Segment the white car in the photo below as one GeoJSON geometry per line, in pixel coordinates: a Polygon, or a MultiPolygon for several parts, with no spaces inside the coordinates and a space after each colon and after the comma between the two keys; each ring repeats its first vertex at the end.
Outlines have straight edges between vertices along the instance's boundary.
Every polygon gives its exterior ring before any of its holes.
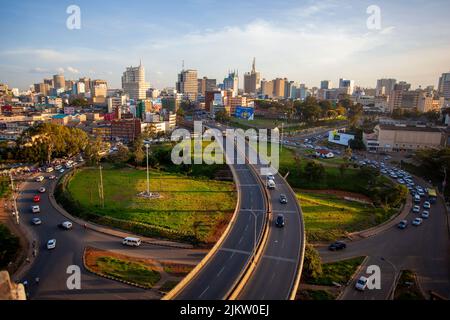
{"type": "Polygon", "coordinates": [[[415,213],[419,213],[420,211],[420,207],[417,205],[416,204],[413,208],[413,212],[415,213]]]}
{"type": "Polygon", "coordinates": [[[421,215],[422,218],[424,219],[428,219],[430,215],[429,211],[423,211],[421,215]]]}
{"type": "Polygon", "coordinates": [[[66,171],[64,169],[60,169],[59,172],[60,173],[64,173],[66,171]]]}
{"type": "Polygon", "coordinates": [[[48,250],[55,249],[56,247],[56,239],[52,239],[48,241],[47,244],[47,248],[48,250]]]}
{"type": "Polygon", "coordinates": [[[39,190],[39,193],[45,193],[46,192],[46,188],[44,187],[40,187],[42,188],[39,188],[38,192],[39,190]]]}
{"type": "Polygon", "coordinates": [[[73,224],[71,222],[67,221],[64,222],[60,224],[59,225],[60,228],[66,230],[71,230],[73,226],[73,224]]]}
{"type": "Polygon", "coordinates": [[[44,179],[44,177],[42,176],[40,176],[36,178],[35,181],[38,182],[42,182],[44,179]]]}
{"type": "Polygon", "coordinates": [[[127,237],[128,238],[124,238],[122,242],[123,245],[134,247],[139,247],[141,244],[141,240],[139,238],[127,237]]]}
{"type": "Polygon", "coordinates": [[[36,206],[33,206],[31,207],[32,213],[37,214],[35,213],[40,213],[40,208],[37,204],[36,206]]]}
{"type": "Polygon", "coordinates": [[[360,291],[364,291],[366,289],[368,280],[366,277],[362,276],[356,281],[355,288],[360,291]]]}
{"type": "Polygon", "coordinates": [[[268,175],[267,178],[267,180],[273,180],[274,182],[275,178],[273,175],[268,175]]]}
{"type": "Polygon", "coordinates": [[[417,226],[421,225],[423,221],[423,219],[421,218],[415,218],[412,223],[412,225],[417,226]]]}
{"type": "Polygon", "coordinates": [[[37,218],[33,218],[31,221],[32,224],[35,225],[41,225],[42,223],[41,219],[37,218]]]}
{"type": "Polygon", "coordinates": [[[429,201],[425,201],[427,202],[424,202],[423,207],[425,209],[431,209],[431,205],[429,201]]]}

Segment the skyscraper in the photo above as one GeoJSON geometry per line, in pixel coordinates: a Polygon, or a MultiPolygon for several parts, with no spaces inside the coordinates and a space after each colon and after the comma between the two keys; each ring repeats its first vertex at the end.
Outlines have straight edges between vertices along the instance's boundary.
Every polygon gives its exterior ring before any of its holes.
{"type": "Polygon", "coordinates": [[[444,99],[450,100],[450,72],[446,73],[443,73],[439,80],[438,91],[440,96],[446,98],[444,99]]]}
{"type": "Polygon", "coordinates": [[[255,57],[253,60],[252,68],[251,72],[248,72],[244,74],[244,93],[252,95],[256,95],[258,92],[260,88],[260,81],[261,79],[260,72],[258,72],[257,73],[255,64],[256,62],[255,57]]]}
{"type": "Polygon", "coordinates": [[[323,80],[320,85],[320,89],[327,90],[332,89],[332,81],[330,80],[323,80]]]}
{"type": "Polygon", "coordinates": [[[285,84],[287,79],[277,78],[274,80],[273,81],[273,96],[276,98],[284,98],[285,94],[285,84]]]}
{"type": "Polygon", "coordinates": [[[191,70],[193,69],[185,70],[183,69],[178,75],[178,82],[176,83],[176,87],[177,91],[183,94],[190,100],[196,100],[198,93],[198,85],[197,70],[191,70]]]}
{"type": "Polygon", "coordinates": [[[146,92],[150,87],[149,83],[145,82],[145,69],[141,62],[138,67],[132,67],[127,68],[122,77],[122,88],[125,93],[129,94],[130,99],[139,100],[146,98],[146,92]]]}
{"type": "Polygon", "coordinates": [[[216,79],[210,79],[206,77],[201,78],[203,79],[198,79],[198,93],[204,96],[207,91],[212,91],[216,88],[217,84],[216,83],[216,79]]]}
{"type": "Polygon", "coordinates": [[[341,89],[345,89],[345,93],[349,95],[352,95],[354,91],[354,88],[355,84],[354,80],[350,80],[341,78],[339,81],[339,88],[341,89]]]}
{"type": "Polygon", "coordinates": [[[66,84],[65,80],[64,75],[60,74],[58,75],[54,75],[53,78],[53,85],[55,89],[64,89],[66,84]]]}
{"type": "Polygon", "coordinates": [[[231,72],[229,72],[227,77],[224,80],[223,85],[223,89],[226,90],[233,90],[233,94],[235,97],[238,93],[239,83],[238,73],[235,71],[231,72]]]}

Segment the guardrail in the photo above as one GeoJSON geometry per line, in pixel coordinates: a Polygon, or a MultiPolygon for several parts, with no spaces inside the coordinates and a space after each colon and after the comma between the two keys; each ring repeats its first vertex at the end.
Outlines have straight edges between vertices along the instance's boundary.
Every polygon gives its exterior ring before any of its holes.
{"type": "MultiPolygon", "coordinates": [[[[272,208],[270,199],[270,195],[266,187],[264,182],[253,165],[249,164],[252,172],[256,177],[259,182],[263,192],[265,204],[266,212],[264,216],[264,222],[263,231],[255,247],[254,251],[253,256],[243,271],[241,275],[236,282],[234,288],[230,293],[227,298],[230,300],[236,300],[239,295],[242,291],[244,287],[247,283],[261,258],[265,246],[267,242],[269,233],[270,225],[270,216],[272,212],[272,208]]],[[[246,157],[246,158],[248,162],[248,158],[246,157]]]]}
{"type": "MultiPolygon", "coordinates": [[[[218,250],[221,246],[228,235],[234,224],[236,220],[238,212],[240,211],[241,195],[240,189],[241,188],[237,187],[237,202],[235,210],[229,224],[219,239],[213,247],[208,253],[193,270],[169,292],[161,300],[171,300],[175,298],[197,275],[202,268],[209,262],[212,257],[218,250]]],[[[238,176],[233,166],[229,165],[230,169],[233,175],[234,181],[239,181],[238,176]]]]}

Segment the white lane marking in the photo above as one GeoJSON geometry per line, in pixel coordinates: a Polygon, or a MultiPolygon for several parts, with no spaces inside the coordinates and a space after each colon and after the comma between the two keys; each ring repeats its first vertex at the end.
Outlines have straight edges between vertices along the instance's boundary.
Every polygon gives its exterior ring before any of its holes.
{"type": "Polygon", "coordinates": [[[208,286],[201,294],[199,297],[200,298],[207,292],[210,287],[208,286]]]}
{"type": "Polygon", "coordinates": [[[218,273],[217,276],[218,278],[223,271],[224,271],[225,267],[224,265],[218,273]]]}
{"type": "Polygon", "coordinates": [[[232,257],[235,253],[238,253],[248,255],[252,253],[252,252],[245,251],[241,250],[225,248],[220,248],[219,251],[231,252],[233,253],[232,257]]]}
{"type": "Polygon", "coordinates": [[[274,256],[264,255],[263,258],[271,259],[280,261],[285,262],[293,263],[297,263],[297,260],[288,258],[278,257],[274,256]]]}

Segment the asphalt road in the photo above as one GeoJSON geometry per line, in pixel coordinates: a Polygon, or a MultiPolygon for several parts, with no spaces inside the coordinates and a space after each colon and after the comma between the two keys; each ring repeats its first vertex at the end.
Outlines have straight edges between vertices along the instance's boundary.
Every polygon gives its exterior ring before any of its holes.
{"type": "MultiPolygon", "coordinates": [[[[264,205],[262,189],[256,178],[247,164],[236,164],[232,166],[236,172],[238,177],[236,183],[241,195],[240,206],[236,219],[228,235],[219,249],[201,270],[176,297],[176,299],[185,300],[218,300],[226,298],[233,288],[251,258],[254,247],[262,232],[263,220],[266,210],[264,205]]],[[[222,145],[226,146],[225,138],[222,145]]]]}
{"type": "Polygon", "coordinates": [[[345,300],[383,300],[388,298],[393,287],[395,279],[401,270],[411,270],[416,272],[419,278],[419,282],[425,294],[432,290],[450,299],[450,240],[447,225],[447,218],[444,205],[440,199],[432,206],[429,219],[424,219],[423,224],[417,227],[410,225],[411,221],[419,215],[411,212],[408,216],[409,226],[404,230],[393,227],[372,237],[348,243],[345,251],[330,252],[323,248],[320,252],[323,262],[330,262],[358,256],[368,256],[368,260],[364,264],[351,283],[345,290],[341,298],[345,300]],[[366,270],[368,265],[379,265],[381,272],[381,290],[376,289],[359,292],[354,289],[355,281],[362,275],[366,275],[366,270]]]}
{"type": "MultiPolygon", "coordinates": [[[[302,213],[296,204],[297,200],[284,179],[279,174],[275,174],[276,190],[269,190],[272,207],[272,211],[269,229],[269,235],[260,261],[251,276],[238,299],[247,300],[284,300],[289,299],[297,274],[302,256],[304,231],[303,222],[301,217],[302,213]],[[285,228],[279,228],[275,227],[275,220],[278,214],[283,214],[285,218],[285,228]],[[279,200],[281,194],[287,195],[288,204],[281,204],[279,200]]],[[[265,164],[259,164],[258,169],[265,164]]],[[[267,179],[263,175],[262,179],[267,179]]]]}
{"type": "MultiPolygon", "coordinates": [[[[27,290],[30,298],[39,300],[56,299],[87,299],[91,300],[130,299],[157,299],[161,297],[150,290],[145,290],[130,286],[114,281],[95,276],[84,269],[82,259],[83,253],[86,246],[90,246],[133,256],[157,259],[176,262],[194,264],[201,260],[204,254],[195,250],[171,248],[145,244],[138,248],[126,248],[121,245],[121,239],[84,228],[75,224],[72,231],[64,231],[58,228],[58,224],[66,220],[50,203],[48,192],[42,194],[40,203],[41,213],[35,215],[31,211],[33,196],[38,194],[38,187],[45,186],[48,191],[51,181],[45,179],[43,183],[39,183],[30,178],[24,184],[18,199],[18,206],[21,224],[29,232],[36,235],[38,254],[31,267],[20,280],[29,282],[27,290]],[[66,272],[69,265],[78,265],[81,270],[81,290],[68,290],[66,283],[69,276],[66,272]],[[57,239],[56,250],[47,250],[46,243],[49,239],[57,239]],[[33,217],[38,217],[44,222],[39,226],[32,226],[30,222],[33,217]],[[38,285],[34,282],[37,276],[40,280],[38,285]]],[[[42,174],[47,177],[51,174],[42,174]]]]}

